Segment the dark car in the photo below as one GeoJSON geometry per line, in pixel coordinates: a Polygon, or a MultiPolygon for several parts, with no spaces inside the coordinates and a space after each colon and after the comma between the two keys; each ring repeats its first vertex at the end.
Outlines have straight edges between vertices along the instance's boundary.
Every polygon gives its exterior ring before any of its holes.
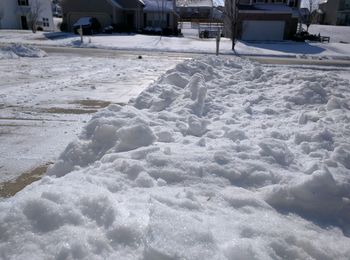
{"type": "Polygon", "coordinates": [[[81,26],[82,27],[84,36],[85,35],[91,35],[95,33],[99,33],[101,29],[101,26],[99,22],[96,18],[92,17],[81,17],[74,25],[73,23],[73,27],[74,33],[78,34],[78,28],[79,30],[81,26]]]}

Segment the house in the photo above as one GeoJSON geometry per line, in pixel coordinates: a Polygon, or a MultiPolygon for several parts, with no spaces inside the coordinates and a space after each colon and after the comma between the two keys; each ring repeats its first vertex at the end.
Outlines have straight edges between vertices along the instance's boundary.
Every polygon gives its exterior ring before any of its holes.
{"type": "Polygon", "coordinates": [[[73,31],[73,24],[83,17],[93,17],[97,19],[103,28],[112,25],[124,31],[135,31],[143,29],[143,9],[145,5],[143,0],[64,0],[61,4],[63,16],[63,23],[67,28],[68,31],[73,31]]]}
{"type": "Polygon", "coordinates": [[[319,23],[323,24],[334,25],[350,25],[350,0],[321,0],[319,3],[319,7],[317,11],[319,23]]]}
{"type": "Polygon", "coordinates": [[[52,3],[52,12],[54,17],[58,17],[61,18],[62,16],[62,9],[59,2],[57,1],[59,0],[53,0],[52,3]]]}
{"type": "Polygon", "coordinates": [[[176,12],[176,5],[175,0],[144,0],[145,6],[143,10],[143,23],[144,27],[148,30],[158,30],[167,31],[170,33],[176,32],[178,25],[178,16],[176,12]]]}
{"type": "Polygon", "coordinates": [[[226,14],[225,19],[225,36],[232,37],[234,31],[236,35],[236,39],[251,41],[278,41],[291,39],[297,31],[299,15],[300,0],[236,0],[236,8],[232,5],[230,0],[226,0],[225,5],[226,14]]]}
{"type": "Polygon", "coordinates": [[[198,20],[202,22],[208,22],[212,20],[213,10],[214,5],[212,0],[176,0],[176,5],[178,14],[179,14],[181,22],[182,21],[189,21],[198,20]]]}
{"type": "Polygon", "coordinates": [[[54,25],[52,13],[51,2],[50,0],[0,0],[0,29],[22,29],[27,30],[32,28],[32,24],[35,23],[35,28],[39,30],[50,31],[54,31],[54,25]]]}

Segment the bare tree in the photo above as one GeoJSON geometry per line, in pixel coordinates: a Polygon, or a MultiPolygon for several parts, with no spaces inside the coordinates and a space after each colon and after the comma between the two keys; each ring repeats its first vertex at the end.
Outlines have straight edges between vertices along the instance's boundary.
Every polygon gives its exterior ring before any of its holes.
{"type": "Polygon", "coordinates": [[[33,33],[36,33],[37,29],[37,25],[40,14],[42,11],[42,3],[38,0],[31,0],[31,9],[28,15],[29,23],[31,29],[33,33]]]}
{"type": "Polygon", "coordinates": [[[226,27],[230,28],[229,29],[228,34],[229,34],[232,41],[232,50],[234,50],[236,41],[237,39],[237,35],[238,15],[238,10],[239,0],[225,0],[225,13],[224,11],[225,17],[226,22],[227,20],[226,27]]]}
{"type": "Polygon", "coordinates": [[[310,26],[314,21],[316,15],[316,11],[318,8],[318,0],[306,0],[305,2],[309,11],[306,16],[305,22],[308,32],[308,30],[310,26]]]}

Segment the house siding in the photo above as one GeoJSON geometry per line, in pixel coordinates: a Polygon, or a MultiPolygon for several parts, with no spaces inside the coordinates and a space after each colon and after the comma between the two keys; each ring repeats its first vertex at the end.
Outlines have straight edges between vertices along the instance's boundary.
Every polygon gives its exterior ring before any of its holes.
{"type": "MultiPolygon", "coordinates": [[[[0,0],[0,13],[2,9],[2,18],[0,22],[0,29],[22,29],[21,16],[26,16],[29,22],[28,14],[31,8],[33,0],[29,0],[29,6],[22,8],[18,6],[18,2],[15,0],[0,0]]],[[[39,14],[38,21],[38,25],[45,31],[53,31],[54,29],[53,17],[52,14],[51,1],[47,0],[37,0],[41,8],[41,12],[39,14]],[[43,18],[48,19],[49,26],[45,26],[41,25],[43,18]]]]}
{"type": "MultiPolygon", "coordinates": [[[[297,30],[298,22],[298,17],[292,17],[292,13],[284,13],[276,11],[277,12],[271,11],[258,11],[252,10],[250,11],[243,11],[238,12],[237,27],[237,38],[241,39],[242,35],[243,25],[243,21],[249,20],[262,21],[284,21],[285,25],[283,35],[283,39],[286,40],[291,39],[297,30]]],[[[232,18],[228,15],[225,15],[224,20],[224,33],[226,37],[232,37],[232,29],[234,26],[232,22],[232,18]]],[[[299,8],[300,1],[296,0],[297,1],[290,2],[285,0],[283,5],[290,6],[294,9],[299,8]]],[[[232,11],[231,12],[232,5],[232,1],[226,0],[225,3],[225,9],[229,15],[232,11]]],[[[256,1],[244,0],[244,4],[253,3],[256,1]]],[[[271,4],[274,2],[271,0],[266,1],[266,3],[271,4]]],[[[242,3],[242,0],[239,2],[242,3]]],[[[260,4],[263,5],[263,3],[260,4]]]]}
{"type": "Polygon", "coordinates": [[[64,1],[62,5],[63,15],[63,22],[67,24],[68,31],[72,31],[73,24],[81,17],[94,17],[98,19],[102,27],[102,28],[110,25],[115,24],[119,25],[126,24],[127,17],[131,15],[133,16],[133,24],[129,26],[131,30],[139,29],[143,27],[142,20],[142,11],[143,5],[138,1],[133,1],[119,0],[118,2],[122,9],[115,6],[111,4],[110,0],[71,0],[69,1],[64,1]]]}
{"type": "Polygon", "coordinates": [[[319,9],[322,10],[323,14],[319,19],[320,23],[324,24],[333,25],[350,25],[350,1],[348,0],[334,0],[332,1],[327,1],[326,3],[322,3],[319,5],[319,9]]]}
{"type": "Polygon", "coordinates": [[[63,22],[67,24],[68,31],[72,31],[73,29],[72,27],[74,23],[82,17],[89,17],[89,16],[97,18],[97,19],[103,27],[107,26],[111,24],[113,20],[113,9],[111,5],[105,1],[98,1],[97,5],[95,0],[71,0],[69,1],[64,1],[62,5],[63,15],[63,22]]]}
{"type": "Polygon", "coordinates": [[[328,2],[324,4],[320,4],[318,8],[325,12],[324,13],[324,14],[322,23],[325,24],[332,25],[336,25],[337,19],[337,11],[339,7],[339,0],[331,0],[333,1],[328,1],[328,2]]]}

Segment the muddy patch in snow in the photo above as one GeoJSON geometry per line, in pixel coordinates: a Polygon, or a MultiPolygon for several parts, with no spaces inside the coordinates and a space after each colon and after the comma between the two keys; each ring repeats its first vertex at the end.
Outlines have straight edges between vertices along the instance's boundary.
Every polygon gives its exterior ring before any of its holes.
{"type": "Polygon", "coordinates": [[[108,101],[98,100],[87,99],[83,100],[76,100],[69,103],[72,104],[78,104],[84,107],[89,108],[104,108],[111,104],[112,103],[108,101]]]}
{"type": "Polygon", "coordinates": [[[32,183],[41,179],[41,178],[46,172],[48,168],[52,163],[47,163],[47,164],[39,166],[35,168],[30,171],[24,173],[16,179],[12,181],[5,182],[0,184],[0,197],[6,198],[14,196],[17,193],[32,183]]]}
{"type": "Polygon", "coordinates": [[[51,107],[53,108],[41,109],[41,112],[55,114],[92,114],[97,112],[99,110],[93,109],[87,109],[71,108],[67,108],[51,107]]]}

